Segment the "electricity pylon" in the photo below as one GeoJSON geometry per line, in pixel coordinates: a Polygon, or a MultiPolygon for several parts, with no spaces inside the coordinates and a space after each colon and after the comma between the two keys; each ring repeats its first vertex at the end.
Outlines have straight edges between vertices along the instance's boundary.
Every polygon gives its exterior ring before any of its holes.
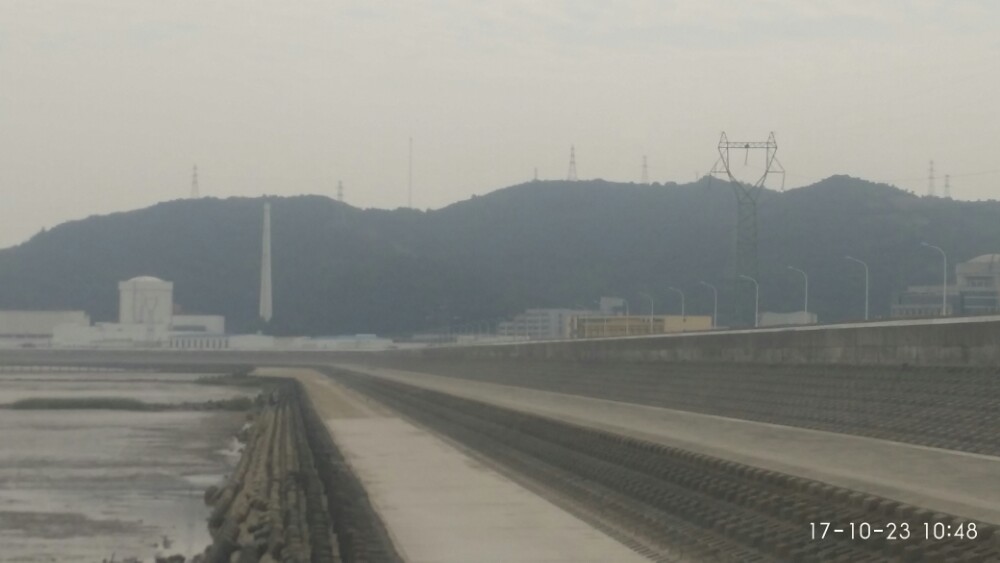
{"type": "Polygon", "coordinates": [[[770,175],[781,175],[784,189],[784,169],[776,158],[777,145],[772,131],[766,141],[738,142],[729,141],[724,131],[718,145],[719,159],[713,167],[711,173],[717,175],[724,173],[734,189],[737,202],[737,215],[734,250],[730,275],[733,285],[734,323],[751,326],[753,322],[747,319],[748,304],[751,299],[745,299],[751,292],[737,290],[742,284],[740,276],[748,276],[756,280],[758,276],[758,241],[757,202],[767,180],[770,175]],[[730,156],[733,151],[744,151],[744,166],[750,166],[749,154],[751,150],[764,152],[764,165],[761,173],[753,183],[739,179],[734,173],[730,156]]]}

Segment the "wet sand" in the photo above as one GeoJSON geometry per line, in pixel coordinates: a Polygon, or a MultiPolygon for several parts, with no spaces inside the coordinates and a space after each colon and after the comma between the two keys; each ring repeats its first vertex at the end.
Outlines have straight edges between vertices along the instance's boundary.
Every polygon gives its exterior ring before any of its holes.
{"type": "MultiPolygon", "coordinates": [[[[208,511],[202,500],[205,487],[218,483],[238,458],[233,437],[246,418],[242,412],[145,412],[102,410],[0,410],[0,562],[98,562],[104,559],[134,557],[150,562],[155,555],[180,553],[189,557],[202,551],[209,541],[205,523],[208,511]]],[[[254,393],[253,389],[202,386],[169,374],[150,379],[148,374],[62,374],[49,378],[36,374],[0,374],[0,403],[31,397],[113,396],[162,403],[222,399],[254,393]]]]}

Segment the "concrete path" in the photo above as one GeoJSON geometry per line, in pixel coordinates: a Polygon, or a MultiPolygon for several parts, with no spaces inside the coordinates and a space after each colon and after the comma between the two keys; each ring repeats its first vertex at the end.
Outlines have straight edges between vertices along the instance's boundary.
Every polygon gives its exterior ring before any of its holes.
{"type": "Polygon", "coordinates": [[[436,436],[397,417],[386,409],[308,369],[267,369],[261,374],[294,377],[301,381],[339,448],[362,482],[401,555],[410,563],[524,562],[535,563],[642,562],[646,559],[589,525],[478,462],[436,436]]]}
{"type": "Polygon", "coordinates": [[[768,469],[813,479],[977,520],[1000,524],[1000,458],[875,439],[591,398],[413,372],[344,364],[340,367],[527,412],[548,416],[585,426],[607,430],[768,469]]]}

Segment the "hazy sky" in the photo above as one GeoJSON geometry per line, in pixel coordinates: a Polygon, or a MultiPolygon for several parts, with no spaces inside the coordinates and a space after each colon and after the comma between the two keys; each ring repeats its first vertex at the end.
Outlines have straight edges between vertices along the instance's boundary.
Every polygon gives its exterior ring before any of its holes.
{"type": "Polygon", "coordinates": [[[192,164],[198,164],[203,196],[318,193],[334,196],[337,180],[343,180],[348,204],[391,208],[406,205],[407,138],[414,138],[414,206],[432,208],[531,179],[535,167],[543,180],[566,177],[570,144],[576,145],[579,177],[638,182],[645,153],[652,181],[688,181],[712,167],[721,130],[734,140],[763,140],[773,129],[790,188],[834,174],[849,174],[925,193],[929,159],[935,159],[939,191],[948,172],[956,199],[997,198],[1000,188],[1000,1],[742,0],[402,1],[0,0],[0,181],[5,203],[0,209],[0,246],[11,245],[64,220],[140,207],[189,195],[192,164]]]}

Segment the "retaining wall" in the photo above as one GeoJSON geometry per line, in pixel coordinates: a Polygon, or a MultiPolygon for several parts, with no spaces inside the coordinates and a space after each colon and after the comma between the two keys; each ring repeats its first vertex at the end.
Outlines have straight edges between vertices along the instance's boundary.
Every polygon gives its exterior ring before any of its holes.
{"type": "Polygon", "coordinates": [[[711,332],[660,336],[434,348],[395,352],[389,354],[431,359],[534,360],[605,362],[714,362],[820,364],[981,366],[1000,365],[1000,316],[914,321],[895,321],[858,324],[711,332]]]}

